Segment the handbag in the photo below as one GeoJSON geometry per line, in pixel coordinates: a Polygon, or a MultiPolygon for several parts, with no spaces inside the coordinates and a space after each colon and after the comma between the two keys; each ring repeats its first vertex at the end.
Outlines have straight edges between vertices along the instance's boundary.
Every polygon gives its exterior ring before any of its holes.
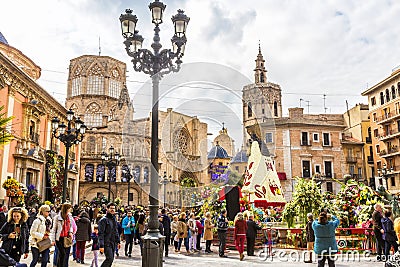
{"type": "Polygon", "coordinates": [[[39,252],[43,252],[45,250],[51,247],[52,246],[51,241],[49,238],[45,238],[47,239],[42,239],[42,240],[37,242],[37,245],[39,252]]]}
{"type": "Polygon", "coordinates": [[[73,242],[72,238],[70,237],[64,237],[64,247],[67,248],[72,246],[73,242]]]}

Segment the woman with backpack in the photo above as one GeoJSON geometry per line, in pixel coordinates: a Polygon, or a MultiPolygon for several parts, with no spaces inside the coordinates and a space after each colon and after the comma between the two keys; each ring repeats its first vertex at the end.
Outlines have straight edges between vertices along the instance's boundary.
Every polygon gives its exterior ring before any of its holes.
{"type": "Polygon", "coordinates": [[[84,258],[86,245],[86,241],[90,241],[92,232],[91,229],[91,224],[88,213],[84,211],[82,211],[79,217],[76,222],[77,228],[76,235],[75,233],[76,247],[76,262],[84,264],[84,258]]]}

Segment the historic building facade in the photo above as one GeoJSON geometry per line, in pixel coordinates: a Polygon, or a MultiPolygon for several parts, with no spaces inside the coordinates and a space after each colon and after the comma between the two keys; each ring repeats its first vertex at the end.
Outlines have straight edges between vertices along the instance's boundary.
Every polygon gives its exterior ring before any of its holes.
{"type": "Polygon", "coordinates": [[[343,114],[343,115],[346,126],[342,135],[342,144],[345,155],[345,166],[344,173],[349,174],[354,179],[360,180],[366,184],[370,185],[373,189],[375,186],[375,182],[373,173],[374,163],[373,150],[371,138],[370,122],[368,114],[369,112],[368,105],[364,104],[358,104],[343,114]]]}
{"type": "Polygon", "coordinates": [[[243,122],[247,149],[249,149],[251,139],[261,139],[267,149],[262,148],[262,153],[267,154],[273,158],[284,192],[285,198],[290,201],[295,182],[294,177],[310,178],[314,176],[321,182],[322,189],[335,193],[341,188],[333,179],[342,179],[345,172],[343,165],[344,159],[341,141],[345,125],[342,114],[303,114],[303,108],[289,108],[289,117],[282,117],[281,89],[279,85],[267,81],[265,63],[260,49],[256,60],[255,77],[255,83],[244,86],[242,98],[243,104],[243,122]]]}
{"type": "MultiPolygon", "coordinates": [[[[19,50],[9,45],[3,35],[0,32],[0,105],[5,107],[3,111],[7,117],[13,116],[12,123],[5,128],[15,137],[10,143],[0,147],[0,169],[1,185],[9,177],[14,178],[21,183],[27,186],[34,185],[43,199],[52,199],[51,189],[46,161],[46,155],[49,151],[53,151],[57,154],[65,156],[64,145],[59,140],[52,138],[51,129],[51,119],[55,116],[66,122],[66,109],[58,102],[43,88],[37,84],[36,80],[40,78],[41,68],[19,50]]],[[[77,157],[79,146],[73,146],[70,151],[68,177],[68,193],[72,202],[76,204],[78,185],[78,171],[74,166],[79,165],[79,157],[77,157]]],[[[0,201],[4,202],[6,198],[4,189],[0,189],[0,201]]]]}
{"type": "MultiPolygon", "coordinates": [[[[110,194],[111,199],[120,198],[125,205],[128,201],[128,185],[130,193],[129,199],[131,204],[147,205],[152,167],[150,160],[151,132],[151,118],[133,119],[134,109],[126,85],[126,64],[108,56],[89,56],[85,55],[71,60],[69,72],[66,107],[79,114],[89,128],[82,144],[80,174],[79,200],[89,202],[96,197],[110,194]],[[121,155],[120,165],[107,165],[102,158],[102,153],[108,153],[111,146],[121,155]],[[130,173],[133,178],[128,184],[130,173]]],[[[195,185],[201,185],[207,181],[207,147],[203,145],[207,135],[207,124],[200,122],[197,118],[177,113],[168,108],[167,112],[159,111],[159,134],[161,141],[159,145],[159,172],[162,177],[164,172],[170,179],[164,186],[160,177],[159,190],[160,200],[165,200],[174,205],[178,205],[182,200],[181,181],[189,179],[193,180],[195,185]]]]}
{"type": "Polygon", "coordinates": [[[372,149],[374,161],[374,165],[371,169],[376,185],[383,185],[393,193],[400,192],[400,183],[399,179],[400,167],[400,153],[399,149],[400,143],[399,139],[400,135],[400,69],[396,69],[387,77],[362,93],[363,96],[367,96],[368,100],[370,124],[370,130],[372,138],[372,149]]]}

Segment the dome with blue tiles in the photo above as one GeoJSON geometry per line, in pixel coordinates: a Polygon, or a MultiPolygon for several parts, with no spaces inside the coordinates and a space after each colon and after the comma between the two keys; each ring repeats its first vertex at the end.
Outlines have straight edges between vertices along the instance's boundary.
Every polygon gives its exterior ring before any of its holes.
{"type": "Polygon", "coordinates": [[[8,43],[3,34],[0,32],[0,42],[8,45],[8,43]]]}
{"type": "Polygon", "coordinates": [[[242,150],[237,153],[233,158],[231,162],[232,163],[241,163],[246,162],[246,163],[248,162],[248,158],[247,153],[246,151],[242,149],[242,150]]]}
{"type": "Polygon", "coordinates": [[[230,158],[227,153],[226,150],[217,143],[216,146],[212,147],[208,154],[208,159],[214,159],[218,158],[219,159],[223,159],[230,158]]]}

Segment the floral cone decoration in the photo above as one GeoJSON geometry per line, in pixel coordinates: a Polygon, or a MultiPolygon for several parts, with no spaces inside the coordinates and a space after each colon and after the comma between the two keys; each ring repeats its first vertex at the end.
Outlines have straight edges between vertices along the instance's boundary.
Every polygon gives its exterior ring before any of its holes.
{"type": "Polygon", "coordinates": [[[347,228],[351,226],[351,228],[368,221],[371,217],[374,210],[374,204],[379,203],[382,201],[380,196],[376,193],[369,187],[361,183],[351,179],[346,182],[346,184],[342,184],[341,191],[337,195],[336,204],[341,222],[341,227],[347,228]]]}
{"type": "Polygon", "coordinates": [[[293,195],[292,200],[285,205],[282,216],[285,221],[290,225],[294,225],[294,220],[297,215],[305,226],[307,220],[307,214],[310,213],[317,215],[321,208],[322,208],[323,198],[320,187],[318,185],[313,179],[308,179],[304,178],[294,177],[296,181],[295,189],[293,195]]]}
{"type": "Polygon", "coordinates": [[[64,159],[63,157],[58,155],[53,151],[48,150],[47,152],[46,150],[46,159],[48,166],[49,175],[51,187],[54,199],[60,199],[62,194],[63,185],[64,171],[64,159]]]}
{"type": "Polygon", "coordinates": [[[9,178],[3,183],[2,187],[6,190],[6,196],[9,197],[17,197],[19,203],[23,203],[24,201],[24,195],[19,182],[15,179],[13,178],[9,178]]]}

